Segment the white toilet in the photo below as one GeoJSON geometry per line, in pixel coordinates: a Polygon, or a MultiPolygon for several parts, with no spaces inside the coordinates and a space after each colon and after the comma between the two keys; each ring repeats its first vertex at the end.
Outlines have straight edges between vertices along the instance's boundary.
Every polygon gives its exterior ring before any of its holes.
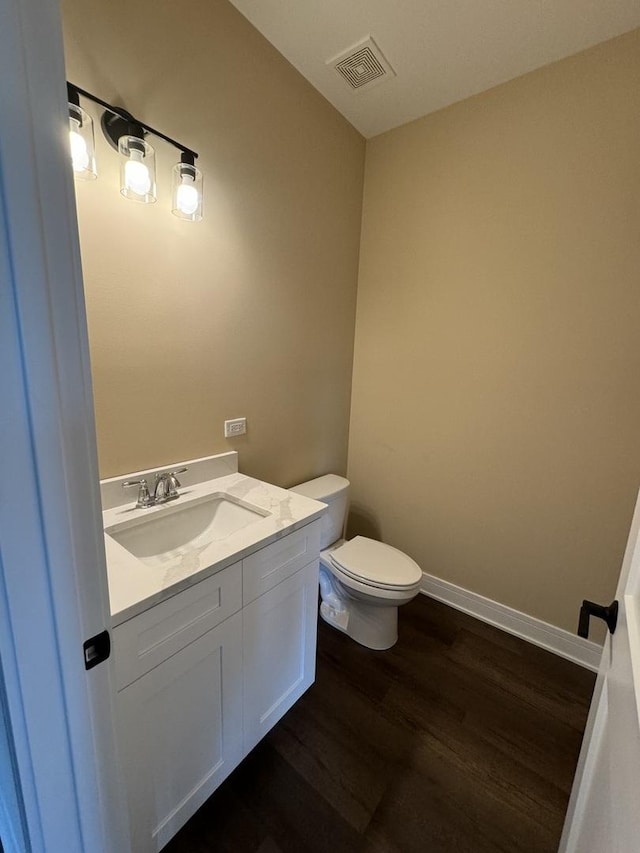
{"type": "Polygon", "coordinates": [[[404,553],[386,544],[361,536],[348,541],[343,538],[348,504],[349,480],[340,476],[330,474],[293,486],[292,491],[327,504],[329,508],[322,519],[320,569],[321,615],[325,621],[347,634],[359,643],[371,649],[381,650],[390,648],[397,640],[398,606],[409,602],[418,594],[422,575],[420,567],[404,553]]]}

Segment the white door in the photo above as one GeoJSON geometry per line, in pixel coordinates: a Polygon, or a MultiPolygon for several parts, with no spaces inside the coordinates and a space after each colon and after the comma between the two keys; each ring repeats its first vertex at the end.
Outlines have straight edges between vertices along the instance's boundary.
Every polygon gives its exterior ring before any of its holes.
{"type": "Polygon", "coordinates": [[[244,753],[249,752],[313,683],[315,676],[315,656],[317,627],[318,559],[281,582],[249,604],[243,609],[244,753]]]}
{"type": "Polygon", "coordinates": [[[137,853],[155,853],[164,847],[237,765],[242,757],[242,614],[236,613],[126,687],[118,694],[119,718],[129,796],[130,818],[133,850],[137,853]]]}
{"type": "Polygon", "coordinates": [[[617,625],[614,634],[607,635],[560,847],[562,853],[636,853],[640,848],[640,502],[639,496],[633,520],[616,595],[619,607],[617,625]]]}
{"type": "Polygon", "coordinates": [[[6,851],[56,853],[121,853],[130,850],[116,756],[114,693],[111,660],[86,670],[84,642],[109,627],[109,607],[101,520],[89,360],[73,185],[68,152],[68,125],[60,19],[57,0],[4,0],[0,4],[0,368],[0,665],[4,684],[0,701],[0,755],[4,760],[0,798],[0,830],[6,851]]]}

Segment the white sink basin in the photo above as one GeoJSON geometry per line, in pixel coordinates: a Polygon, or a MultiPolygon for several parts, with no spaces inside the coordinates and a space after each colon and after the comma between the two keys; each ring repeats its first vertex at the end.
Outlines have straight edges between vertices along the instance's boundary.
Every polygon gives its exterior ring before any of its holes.
{"type": "Polygon", "coordinates": [[[181,505],[174,503],[167,505],[147,516],[143,514],[105,529],[106,533],[134,556],[146,564],[161,566],[180,557],[202,551],[215,541],[223,540],[239,530],[266,517],[271,513],[221,493],[214,493],[200,500],[181,505]]]}

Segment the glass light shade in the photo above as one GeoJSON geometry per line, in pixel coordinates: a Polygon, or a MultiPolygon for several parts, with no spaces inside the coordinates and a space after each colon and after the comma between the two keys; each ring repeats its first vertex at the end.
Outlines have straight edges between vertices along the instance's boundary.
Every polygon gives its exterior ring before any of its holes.
{"type": "Polygon", "coordinates": [[[182,162],[175,165],[172,170],[172,213],[179,218],[189,221],[197,221],[202,219],[203,213],[203,179],[202,174],[195,166],[182,162]]]}
{"type": "Polygon", "coordinates": [[[93,123],[91,116],[80,107],[69,103],[69,130],[71,159],[75,178],[82,180],[92,180],[97,177],[93,123]]]}
{"type": "Polygon", "coordinates": [[[156,185],[155,152],[153,148],[142,139],[134,136],[121,136],[118,142],[118,149],[120,157],[120,173],[121,193],[125,198],[146,203],[152,203],[156,201],[156,185]]]}

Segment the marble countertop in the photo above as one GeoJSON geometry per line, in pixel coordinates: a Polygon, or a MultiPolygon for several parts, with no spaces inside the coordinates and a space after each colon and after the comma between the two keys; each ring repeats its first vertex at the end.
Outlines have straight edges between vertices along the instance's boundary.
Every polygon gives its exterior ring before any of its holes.
{"type": "Polygon", "coordinates": [[[215,540],[203,548],[183,555],[169,558],[159,566],[148,565],[134,556],[105,532],[105,542],[112,623],[115,626],[276,540],[320,517],[326,509],[325,505],[303,496],[238,473],[188,485],[180,489],[180,497],[170,503],[147,509],[136,509],[134,499],[123,505],[111,507],[103,511],[103,526],[105,530],[140,517],[147,519],[177,507],[186,505],[214,493],[226,494],[266,511],[268,515],[219,540],[215,540]]]}

